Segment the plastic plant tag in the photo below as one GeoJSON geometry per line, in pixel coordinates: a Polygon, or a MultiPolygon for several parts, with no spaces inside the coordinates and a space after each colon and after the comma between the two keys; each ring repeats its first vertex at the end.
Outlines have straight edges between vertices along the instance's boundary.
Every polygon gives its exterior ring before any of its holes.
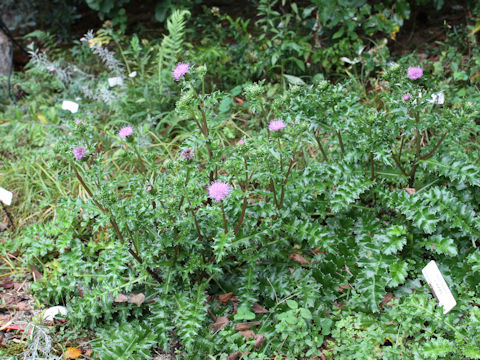
{"type": "Polygon", "coordinates": [[[123,84],[123,79],[120,77],[110,77],[112,78],[108,78],[108,82],[110,87],[118,86],[122,86],[123,84]]]}
{"type": "Polygon", "coordinates": [[[450,290],[437,266],[434,260],[431,260],[427,265],[422,271],[423,275],[432,291],[439,304],[439,305],[443,306],[443,311],[444,315],[448,313],[451,309],[456,306],[456,302],[450,290]]]}
{"type": "Polygon", "coordinates": [[[13,197],[13,193],[2,188],[0,188],[0,201],[9,206],[11,204],[13,197]]]}
{"type": "Polygon", "coordinates": [[[69,111],[73,113],[75,113],[78,111],[79,105],[79,104],[72,101],[66,100],[62,102],[62,109],[69,111]]]}
{"type": "Polygon", "coordinates": [[[444,104],[445,100],[445,96],[443,92],[441,91],[435,94],[432,94],[432,99],[427,101],[430,103],[433,104],[444,104]]]}

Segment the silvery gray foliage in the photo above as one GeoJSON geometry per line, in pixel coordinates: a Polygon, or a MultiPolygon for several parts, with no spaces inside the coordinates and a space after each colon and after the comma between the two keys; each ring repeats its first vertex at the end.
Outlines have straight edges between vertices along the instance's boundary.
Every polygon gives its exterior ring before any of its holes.
{"type": "Polygon", "coordinates": [[[105,47],[103,47],[95,41],[93,41],[94,37],[95,37],[92,30],[90,30],[79,40],[87,43],[90,48],[95,54],[99,56],[102,61],[111,72],[112,73],[117,76],[121,76],[125,74],[124,73],[123,65],[120,61],[115,58],[114,53],[109,50],[105,47]]]}
{"type": "Polygon", "coordinates": [[[33,66],[40,71],[53,74],[61,83],[66,89],[76,86],[86,99],[103,101],[106,105],[110,105],[114,103],[117,97],[113,90],[110,89],[107,84],[97,85],[95,76],[87,73],[71,63],[59,64],[58,62],[50,60],[44,52],[39,52],[38,49],[34,49],[29,52],[31,57],[30,61],[33,66]]]}
{"type": "Polygon", "coordinates": [[[49,329],[45,327],[33,323],[29,323],[26,327],[25,334],[29,334],[29,344],[27,350],[23,354],[23,360],[53,360],[62,359],[59,357],[54,354],[55,350],[53,347],[52,340],[49,329]]]}

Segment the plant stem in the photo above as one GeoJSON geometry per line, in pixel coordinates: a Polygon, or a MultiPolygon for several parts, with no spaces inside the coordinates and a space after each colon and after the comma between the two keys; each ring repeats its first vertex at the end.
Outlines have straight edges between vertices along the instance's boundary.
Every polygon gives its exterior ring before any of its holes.
{"type": "Polygon", "coordinates": [[[247,165],[247,161],[246,157],[244,157],[245,171],[245,184],[243,189],[244,195],[244,197],[242,205],[242,209],[240,217],[236,227],[235,226],[234,232],[235,236],[238,232],[243,222],[247,204],[247,195],[246,193],[248,188],[249,182],[249,177],[247,165]]]}
{"type": "Polygon", "coordinates": [[[405,177],[408,177],[408,175],[402,166],[401,163],[400,159],[396,157],[393,151],[394,150],[391,150],[391,154],[397,166],[405,177]]]}
{"type": "MultiPolygon", "coordinates": [[[[109,210],[103,207],[93,196],[93,194],[84,181],[80,175],[75,165],[73,167],[75,171],[77,179],[79,180],[81,184],[89,195],[98,208],[105,214],[109,212],[109,210]]],[[[113,215],[114,214],[110,214],[110,222],[118,238],[123,245],[125,240],[113,215]]],[[[156,273],[147,266],[146,265],[145,269],[157,282],[162,283],[163,281],[156,273]]],[[[134,257],[136,261],[143,265],[143,261],[139,255],[132,250],[130,246],[128,248],[129,253],[134,257]]],[[[131,241],[131,245],[136,246],[135,242],[134,242],[132,237],[131,241]]]]}
{"type": "Polygon", "coordinates": [[[226,235],[228,232],[228,226],[226,217],[224,208],[223,201],[221,201],[222,217],[223,215],[224,229],[226,235]]]}
{"type": "Polygon", "coordinates": [[[337,136],[339,141],[339,145],[340,145],[342,157],[343,157],[345,152],[342,138],[340,131],[337,131],[337,136]]]}
{"type": "Polygon", "coordinates": [[[273,196],[274,204],[277,208],[278,210],[278,205],[277,200],[276,191],[274,183],[272,179],[270,179],[270,184],[273,192],[273,196]]]}
{"type": "Polygon", "coordinates": [[[327,162],[328,162],[327,154],[326,153],[322,144],[321,145],[321,140],[319,138],[318,134],[319,130],[318,129],[316,133],[314,133],[314,135],[315,139],[318,145],[319,149],[321,152],[324,158],[324,161],[327,162]]]}
{"type": "Polygon", "coordinates": [[[285,191],[286,184],[293,168],[296,164],[298,162],[294,162],[293,157],[290,162],[290,164],[284,180],[282,183],[281,195],[280,202],[278,208],[279,211],[282,208],[284,199],[285,191]]]}
{"type": "Polygon", "coordinates": [[[438,142],[432,150],[431,152],[425,155],[420,157],[421,160],[426,160],[432,156],[434,156],[433,155],[441,144],[445,138],[447,134],[448,133],[444,133],[438,142]]]}
{"type": "Polygon", "coordinates": [[[374,157],[373,152],[370,152],[370,162],[371,176],[371,180],[373,181],[375,180],[375,176],[374,161],[374,157]]]}
{"type": "MultiPolygon", "coordinates": [[[[187,185],[189,181],[190,173],[190,167],[188,167],[187,170],[186,178],[184,186],[186,188],[187,185]]],[[[182,195],[178,208],[178,210],[180,210],[183,204],[185,196],[183,195],[182,195]]]]}
{"type": "Polygon", "coordinates": [[[4,202],[0,202],[2,205],[2,207],[12,227],[13,231],[17,230],[16,229],[16,228],[13,221],[11,216],[7,209],[3,203],[4,202]]]}

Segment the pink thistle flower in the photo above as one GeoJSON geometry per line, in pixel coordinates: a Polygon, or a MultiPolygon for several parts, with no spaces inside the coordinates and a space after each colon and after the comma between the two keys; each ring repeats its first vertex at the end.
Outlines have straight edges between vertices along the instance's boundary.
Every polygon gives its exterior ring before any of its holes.
{"type": "Polygon", "coordinates": [[[181,153],[181,157],[185,160],[189,160],[193,159],[194,155],[194,150],[191,148],[184,148],[181,153]]]}
{"type": "Polygon", "coordinates": [[[408,94],[404,94],[403,96],[403,100],[406,101],[410,99],[410,95],[408,94]]]}
{"type": "Polygon", "coordinates": [[[286,124],[281,120],[275,120],[271,122],[270,122],[268,126],[269,130],[272,131],[278,131],[286,127],[286,124]]]}
{"type": "Polygon", "coordinates": [[[223,200],[229,195],[232,190],[230,184],[219,181],[214,181],[216,182],[211,183],[209,187],[208,188],[209,197],[213,199],[217,202],[219,202],[223,200]]]}
{"type": "Polygon", "coordinates": [[[75,160],[80,160],[86,156],[86,151],[84,147],[82,146],[78,146],[80,147],[75,147],[73,150],[73,155],[74,153],[75,160]]]}
{"type": "Polygon", "coordinates": [[[123,127],[118,133],[118,134],[121,138],[125,138],[133,134],[133,127],[131,126],[125,126],[127,127],[123,127]]]}
{"type": "Polygon", "coordinates": [[[242,139],[240,139],[237,144],[240,145],[242,145],[246,142],[242,139]]]}
{"type": "Polygon", "coordinates": [[[177,81],[181,78],[183,78],[185,74],[189,72],[190,63],[178,63],[172,73],[175,80],[176,81],[177,81]]]}
{"type": "Polygon", "coordinates": [[[421,78],[423,75],[423,69],[419,67],[409,67],[407,73],[407,77],[412,80],[415,80],[421,78]]]}

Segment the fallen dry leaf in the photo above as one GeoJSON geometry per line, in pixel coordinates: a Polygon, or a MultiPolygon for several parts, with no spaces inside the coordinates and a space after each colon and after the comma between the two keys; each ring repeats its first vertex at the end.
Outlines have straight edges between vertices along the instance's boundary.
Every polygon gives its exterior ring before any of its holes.
{"type": "Polygon", "coordinates": [[[75,359],[79,358],[82,354],[81,350],[75,347],[68,347],[64,354],[64,358],[67,359],[75,359]]]}
{"type": "Polygon", "coordinates": [[[2,287],[6,289],[14,288],[14,282],[11,280],[7,280],[1,284],[0,283],[0,287],[2,287]]]}
{"type": "Polygon", "coordinates": [[[240,352],[237,352],[233,353],[227,356],[227,360],[238,360],[242,355],[242,353],[240,352]]]}
{"type": "Polygon", "coordinates": [[[32,269],[33,277],[34,281],[38,281],[37,280],[41,281],[43,277],[42,275],[36,267],[32,265],[30,265],[31,271],[32,269]]]}
{"type": "Polygon", "coordinates": [[[343,290],[350,289],[354,288],[349,284],[344,284],[340,286],[339,285],[338,289],[342,294],[343,292],[343,290]]]}
{"type": "Polygon", "coordinates": [[[117,303],[123,303],[128,301],[129,299],[126,295],[119,293],[116,299],[114,299],[114,302],[117,303]]]}
{"type": "Polygon", "coordinates": [[[252,311],[253,309],[256,314],[270,313],[269,312],[269,310],[268,310],[259,304],[258,303],[254,303],[252,307],[252,311]]]}
{"type": "Polygon", "coordinates": [[[93,350],[91,349],[89,349],[85,351],[85,355],[86,357],[90,357],[90,356],[93,352],[93,350]]]}
{"type": "Polygon", "coordinates": [[[292,260],[302,265],[307,265],[311,263],[299,254],[297,253],[291,253],[289,257],[292,260]]]}
{"type": "Polygon", "coordinates": [[[218,317],[215,322],[215,323],[212,324],[212,330],[213,332],[217,332],[219,331],[228,325],[229,321],[230,320],[226,317],[222,316],[223,317],[218,317]]]}
{"type": "Polygon", "coordinates": [[[145,300],[145,295],[142,293],[138,293],[140,294],[134,294],[130,295],[130,296],[128,300],[129,303],[135,304],[139,307],[142,305],[145,300]]]}
{"type": "Polygon", "coordinates": [[[231,354],[227,356],[227,360],[237,360],[243,357],[243,354],[240,352],[234,352],[236,353],[231,353],[231,354]]]}
{"type": "Polygon", "coordinates": [[[256,350],[260,349],[265,341],[265,340],[264,336],[260,334],[256,334],[255,337],[256,337],[256,341],[254,346],[256,350]]]}
{"type": "Polygon", "coordinates": [[[33,307],[27,302],[22,301],[12,306],[12,308],[18,311],[28,311],[33,309],[33,307]]]}
{"type": "Polygon", "coordinates": [[[235,326],[235,330],[240,331],[242,331],[249,330],[251,327],[260,325],[260,322],[258,321],[254,322],[246,323],[240,323],[235,326]]]}
{"type": "Polygon", "coordinates": [[[219,301],[224,305],[226,305],[229,300],[235,298],[233,291],[228,293],[224,294],[218,296],[219,301]]]}
{"type": "Polygon", "coordinates": [[[325,255],[327,253],[324,251],[320,250],[320,247],[315,248],[313,251],[312,251],[314,255],[323,254],[325,255]]]}
{"type": "Polygon", "coordinates": [[[251,339],[255,338],[255,334],[254,331],[250,330],[246,330],[244,331],[240,331],[240,332],[244,337],[246,342],[247,341],[250,339],[251,339]]]}
{"type": "Polygon", "coordinates": [[[409,194],[414,194],[416,193],[416,189],[412,188],[405,188],[406,192],[409,194]]]}
{"type": "Polygon", "coordinates": [[[383,310],[385,305],[386,305],[391,301],[394,299],[399,299],[395,297],[394,297],[392,293],[390,292],[389,291],[383,298],[379,305],[380,309],[383,310]]]}

